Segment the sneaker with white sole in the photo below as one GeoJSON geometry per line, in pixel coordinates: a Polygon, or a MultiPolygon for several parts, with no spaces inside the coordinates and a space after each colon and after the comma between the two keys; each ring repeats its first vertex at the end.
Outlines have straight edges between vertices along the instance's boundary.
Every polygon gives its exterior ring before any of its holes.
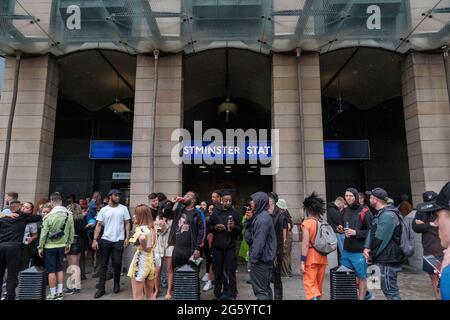
{"type": "Polygon", "coordinates": [[[46,298],[46,300],[59,300],[57,294],[55,294],[49,293],[46,298]]]}
{"type": "Polygon", "coordinates": [[[203,288],[203,291],[206,292],[214,288],[214,284],[213,286],[212,281],[207,281],[207,282],[203,288]]]}
{"type": "Polygon", "coordinates": [[[209,280],[209,276],[208,273],[204,273],[206,274],[202,277],[201,281],[203,282],[207,282],[209,280]]]}

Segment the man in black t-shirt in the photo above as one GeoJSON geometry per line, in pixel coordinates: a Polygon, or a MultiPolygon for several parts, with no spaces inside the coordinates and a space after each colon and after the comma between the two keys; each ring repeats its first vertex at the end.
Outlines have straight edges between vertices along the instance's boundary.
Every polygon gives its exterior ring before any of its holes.
{"type": "Polygon", "coordinates": [[[172,256],[172,265],[174,270],[178,267],[188,264],[191,257],[197,260],[200,256],[200,250],[203,246],[205,238],[206,230],[205,218],[202,212],[198,209],[195,206],[198,201],[198,196],[194,191],[190,191],[182,198],[180,197],[173,199],[172,206],[172,210],[174,210],[174,218],[169,237],[169,245],[174,245],[174,250],[172,256]]]}

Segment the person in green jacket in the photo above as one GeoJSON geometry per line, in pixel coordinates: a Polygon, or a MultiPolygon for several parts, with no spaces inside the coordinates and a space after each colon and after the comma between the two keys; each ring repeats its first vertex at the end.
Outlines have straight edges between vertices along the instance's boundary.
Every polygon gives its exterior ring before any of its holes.
{"type": "Polygon", "coordinates": [[[50,292],[46,300],[61,300],[63,296],[63,290],[64,274],[63,267],[64,255],[70,251],[70,247],[73,242],[74,236],[74,223],[72,213],[62,206],[62,196],[58,193],[53,193],[50,197],[51,204],[53,208],[49,214],[44,217],[38,249],[40,256],[44,258],[45,267],[48,273],[48,280],[50,292]]]}

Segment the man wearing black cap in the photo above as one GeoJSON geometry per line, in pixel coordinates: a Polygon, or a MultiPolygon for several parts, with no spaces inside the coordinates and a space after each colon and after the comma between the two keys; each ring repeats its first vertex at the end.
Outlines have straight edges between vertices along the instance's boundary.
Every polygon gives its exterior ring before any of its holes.
{"type": "Polygon", "coordinates": [[[379,266],[381,273],[381,287],[384,294],[388,300],[400,300],[400,294],[397,283],[397,274],[401,269],[401,264],[404,259],[404,254],[400,247],[401,227],[398,210],[395,206],[387,204],[388,194],[383,188],[376,188],[366,194],[370,195],[369,201],[371,205],[377,212],[372,221],[371,230],[366,240],[364,247],[364,255],[368,262],[371,260],[375,264],[379,266]]]}
{"type": "MultiPolygon", "coordinates": [[[[441,246],[438,232],[438,228],[435,222],[437,217],[435,211],[425,212],[418,210],[416,212],[415,218],[412,223],[412,227],[415,232],[422,234],[423,255],[426,256],[430,255],[435,256],[438,260],[442,261],[444,248],[441,246]]],[[[434,293],[437,300],[441,299],[438,287],[439,278],[437,274],[435,274],[434,270],[424,259],[423,264],[423,271],[429,274],[431,279],[434,293]]],[[[436,200],[437,194],[433,191],[427,191],[421,196],[423,196],[424,206],[432,205],[432,202],[436,200]]]]}
{"type": "Polygon", "coordinates": [[[130,237],[130,215],[127,207],[119,203],[120,201],[121,192],[117,189],[113,189],[108,192],[109,204],[101,209],[96,218],[97,222],[92,245],[93,250],[100,250],[100,260],[99,279],[96,292],[94,297],[99,298],[105,294],[105,285],[108,263],[111,255],[114,272],[114,293],[120,292],[120,276],[122,268],[122,260],[123,248],[128,246],[128,242],[130,237]],[[103,224],[104,230],[101,239],[98,238],[103,224]]]}
{"type": "Polygon", "coordinates": [[[445,248],[444,255],[440,272],[440,292],[442,300],[450,300],[450,182],[447,182],[433,202],[424,203],[417,206],[417,210],[424,212],[436,212],[437,218],[436,223],[438,227],[439,237],[441,241],[441,245],[445,248]]]}

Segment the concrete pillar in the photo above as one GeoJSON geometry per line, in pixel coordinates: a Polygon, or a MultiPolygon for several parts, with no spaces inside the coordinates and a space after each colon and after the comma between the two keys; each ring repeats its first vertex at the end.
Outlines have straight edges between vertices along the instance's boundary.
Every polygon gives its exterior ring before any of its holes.
{"type": "Polygon", "coordinates": [[[182,190],[182,166],[174,164],[171,159],[171,151],[176,142],[170,141],[172,132],[182,127],[182,118],[183,110],[181,100],[182,54],[159,58],[159,77],[156,110],[155,153],[154,161],[155,165],[155,190],[151,190],[150,171],[150,165],[152,130],[151,110],[152,106],[154,79],[154,57],[141,55],[137,57],[135,104],[134,113],[133,139],[131,181],[131,208],[141,203],[148,203],[147,197],[150,192],[163,192],[169,197],[180,194],[182,190]]]}
{"type": "MultiPolygon", "coordinates": [[[[326,194],[324,161],[320,75],[319,54],[314,53],[301,56],[299,63],[297,57],[277,54],[273,54],[273,128],[280,130],[280,135],[279,149],[280,153],[278,174],[273,177],[273,187],[280,197],[286,200],[295,224],[299,224],[303,216],[302,208],[303,196],[303,181],[301,151],[301,140],[299,90],[303,108],[305,148],[306,194],[314,192],[325,198],[326,194]],[[300,88],[298,81],[297,72],[298,62],[300,65],[300,88]]],[[[299,274],[300,239],[301,234],[299,225],[295,225],[294,230],[293,244],[291,253],[292,259],[292,271],[295,276],[299,274]]],[[[335,264],[331,257],[330,265],[335,264]]]]}
{"type": "Polygon", "coordinates": [[[402,85],[406,132],[413,204],[422,202],[422,193],[427,190],[439,191],[446,182],[450,180],[450,110],[444,62],[442,54],[430,54],[413,52],[407,56],[402,65],[402,85]]]}
{"type": "MultiPolygon", "coordinates": [[[[37,58],[23,59],[21,63],[19,78],[17,102],[13,124],[6,188],[6,192],[11,191],[19,192],[20,201],[30,201],[34,202],[38,199],[48,197],[53,148],[54,133],[58,90],[58,67],[54,58],[49,56],[42,56],[37,58]]],[[[7,128],[13,94],[13,87],[14,69],[16,61],[14,57],[7,57],[5,63],[3,95],[0,101],[0,159],[3,164],[7,128]]]]}
{"type": "MultiPolygon", "coordinates": [[[[280,156],[279,162],[280,166],[278,174],[273,177],[274,190],[278,193],[280,197],[286,200],[295,223],[299,223],[303,214],[301,209],[303,200],[303,184],[301,150],[300,113],[297,74],[297,58],[293,56],[274,54],[273,59],[273,127],[280,130],[280,142],[279,146],[280,156]]],[[[324,198],[326,194],[324,161],[320,75],[319,54],[315,53],[302,56],[300,60],[300,70],[301,86],[300,91],[303,108],[306,168],[306,189],[307,194],[315,192],[324,198]]]]}

